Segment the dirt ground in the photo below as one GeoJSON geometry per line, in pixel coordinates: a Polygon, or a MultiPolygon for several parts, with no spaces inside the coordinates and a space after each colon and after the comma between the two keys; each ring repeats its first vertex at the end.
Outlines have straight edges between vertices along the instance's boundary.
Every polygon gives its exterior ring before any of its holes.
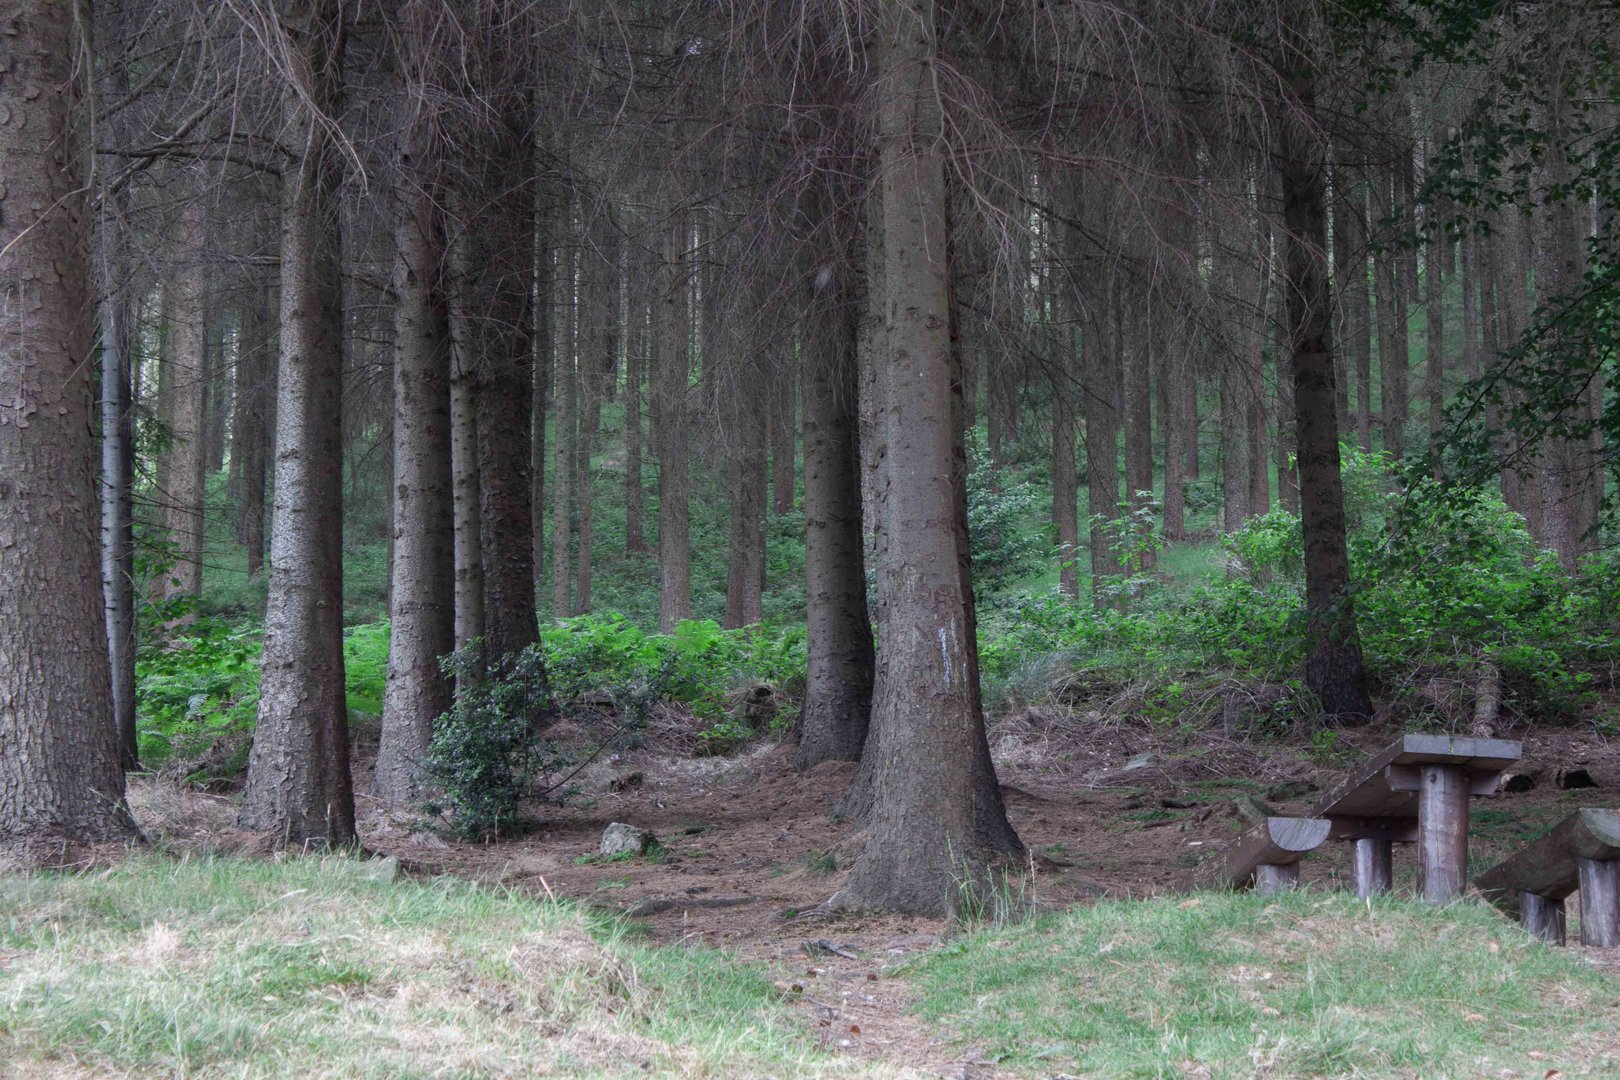
{"type": "MultiPolygon", "coordinates": [[[[937,946],[952,928],[939,919],[829,915],[817,909],[840,887],[860,847],[860,831],[830,814],[854,767],[834,762],[800,774],[791,767],[792,745],[765,741],[731,757],[693,757],[671,720],[635,750],[602,754],[569,782],[575,792],[562,803],[533,806],[534,828],[523,836],[484,845],[455,841],[419,818],[359,797],[360,826],[365,845],[416,875],[452,874],[628,913],[660,943],[701,943],[764,963],[829,1046],[933,1076],[990,1077],[1002,1074],[971,1049],[944,1045],[907,1012],[908,988],[890,973],[897,961],[937,946]],[[652,857],[611,862],[597,856],[602,831],[616,821],[655,832],[664,851],[652,857]]],[[[991,745],[1011,821],[1029,849],[1021,886],[1041,906],[1058,909],[1104,897],[1144,896],[1191,888],[1199,860],[1218,852],[1241,826],[1233,800],[1252,795],[1283,813],[1304,813],[1354,762],[1386,745],[1398,732],[1380,727],[1338,732],[1329,744],[1254,742],[1209,730],[1179,730],[1145,721],[1082,725],[1071,716],[1029,712],[997,724],[991,745]]],[[[1584,728],[1521,734],[1526,753],[1518,771],[1531,779],[1531,789],[1475,802],[1471,856],[1476,867],[1488,866],[1576,806],[1613,806],[1620,786],[1620,745],[1584,728]],[[1564,791],[1557,776],[1584,767],[1597,786],[1564,791]]],[[[161,781],[142,780],[131,795],[139,815],[172,840],[214,846],[233,832],[228,798],[180,792],[161,781]]],[[[1348,878],[1349,846],[1333,844],[1303,863],[1304,882],[1334,888],[1348,878]]],[[[1397,887],[1412,885],[1412,853],[1397,848],[1397,887]]],[[[357,790],[369,788],[367,747],[361,743],[357,790]]],[[[580,729],[560,733],[587,748],[598,733],[580,729]]]]}

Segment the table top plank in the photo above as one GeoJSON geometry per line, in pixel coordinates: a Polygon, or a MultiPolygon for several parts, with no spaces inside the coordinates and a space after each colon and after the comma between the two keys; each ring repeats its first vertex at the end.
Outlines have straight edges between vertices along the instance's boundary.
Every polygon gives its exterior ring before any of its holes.
{"type": "Polygon", "coordinates": [[[1343,782],[1326,794],[1311,812],[1312,817],[1354,816],[1364,818],[1390,817],[1407,818],[1417,816],[1418,792],[1393,790],[1386,774],[1387,767],[1434,764],[1456,765],[1476,774],[1499,773],[1520,759],[1522,747],[1518,741],[1442,735],[1410,734],[1402,737],[1355,768],[1343,782]]]}

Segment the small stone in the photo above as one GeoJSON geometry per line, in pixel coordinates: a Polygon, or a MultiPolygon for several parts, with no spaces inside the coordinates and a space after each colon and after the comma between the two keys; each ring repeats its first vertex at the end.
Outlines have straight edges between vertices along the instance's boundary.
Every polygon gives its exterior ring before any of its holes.
{"type": "Polygon", "coordinates": [[[615,822],[610,824],[604,831],[598,853],[603,857],[612,857],[627,854],[638,856],[646,854],[657,842],[653,832],[627,824],[615,822]]]}
{"type": "Polygon", "coordinates": [[[362,873],[365,878],[383,884],[391,884],[399,879],[401,870],[399,859],[393,855],[381,858],[370,860],[362,864],[362,873]]]}
{"type": "Polygon", "coordinates": [[[1571,790],[1595,788],[1599,785],[1587,770],[1583,768],[1563,770],[1557,774],[1556,783],[1561,790],[1571,790]]]}

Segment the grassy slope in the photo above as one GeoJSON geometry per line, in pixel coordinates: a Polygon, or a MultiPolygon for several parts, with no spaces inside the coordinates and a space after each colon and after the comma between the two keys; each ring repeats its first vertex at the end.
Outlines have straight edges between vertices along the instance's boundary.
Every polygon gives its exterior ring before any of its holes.
{"type": "Polygon", "coordinates": [[[337,857],[265,862],[144,856],[106,872],[0,879],[0,1076],[38,1076],[51,1070],[148,1071],[160,1075],[286,1077],[450,1077],[542,1075],[822,1076],[854,1071],[827,1057],[776,1001],[767,978],[708,950],[639,946],[617,925],[578,910],[452,880],[384,883],[368,878],[365,865],[337,857]]]}
{"type": "Polygon", "coordinates": [[[925,1017],[981,1045],[987,1056],[1035,1076],[1066,1072],[1113,1077],[1273,1076],[1460,1077],[1466,1076],[1611,1077],[1620,1073],[1618,982],[1586,965],[1574,952],[1540,946],[1482,904],[1464,903],[1439,911],[1394,899],[1365,904],[1345,895],[1302,893],[1271,899],[1242,894],[1107,902],[1050,918],[1031,927],[976,933],[909,967],[925,1017]]]}

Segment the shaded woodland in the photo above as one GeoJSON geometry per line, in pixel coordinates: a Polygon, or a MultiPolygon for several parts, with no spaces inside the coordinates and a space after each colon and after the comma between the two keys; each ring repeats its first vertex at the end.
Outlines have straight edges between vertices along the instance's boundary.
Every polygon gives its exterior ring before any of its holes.
{"type": "Polygon", "coordinates": [[[715,3],[293,0],[14,2],[0,54],[0,705],[0,849],[26,860],[70,842],[132,839],[124,773],[223,745],[240,827],[294,847],[356,844],[354,731],[366,727],[366,795],[398,809],[430,805],[465,836],[499,835],[576,764],[545,740],[557,718],[601,704],[629,740],[653,708],[678,702],[707,752],[766,735],[793,740],[796,767],[858,761],[837,812],[865,839],[833,908],[938,913],[1026,849],[1002,805],[986,718],[1098,678],[1138,684],[1141,716],[1230,720],[1219,686],[1266,687],[1251,733],[1334,731],[1382,720],[1448,730],[1613,722],[1620,412],[1615,386],[1618,13],[1576,0],[1513,5],[1471,0],[1066,4],[869,0],[715,3]]]}

